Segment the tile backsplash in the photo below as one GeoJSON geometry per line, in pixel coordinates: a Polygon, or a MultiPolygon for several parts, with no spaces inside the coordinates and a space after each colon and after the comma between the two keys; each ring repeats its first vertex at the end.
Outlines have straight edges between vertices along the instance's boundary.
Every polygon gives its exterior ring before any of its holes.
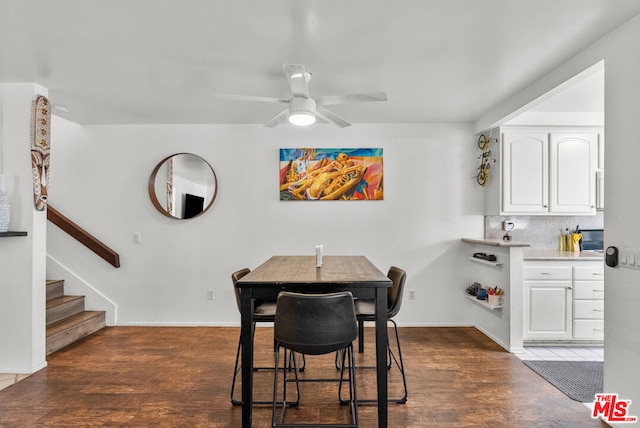
{"type": "Polygon", "coordinates": [[[564,232],[567,227],[571,232],[578,226],[582,229],[599,229],[603,228],[604,222],[604,212],[599,210],[595,216],[485,216],[485,238],[490,239],[501,239],[505,233],[502,229],[502,221],[504,220],[515,223],[514,229],[509,233],[514,241],[523,241],[531,244],[531,249],[550,250],[556,250],[559,246],[559,235],[564,232]]]}

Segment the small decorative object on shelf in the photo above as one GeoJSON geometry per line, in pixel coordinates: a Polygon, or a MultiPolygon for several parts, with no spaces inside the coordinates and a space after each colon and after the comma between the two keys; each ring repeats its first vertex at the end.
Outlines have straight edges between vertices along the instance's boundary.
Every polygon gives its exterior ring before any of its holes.
{"type": "Polygon", "coordinates": [[[504,291],[497,286],[493,287],[482,286],[479,282],[475,282],[466,288],[465,294],[467,298],[490,309],[502,309],[504,291]]]}
{"type": "Polygon", "coordinates": [[[8,232],[11,214],[10,204],[6,189],[5,175],[0,173],[0,232],[8,232]]]}
{"type": "Polygon", "coordinates": [[[503,294],[504,294],[503,290],[496,286],[496,287],[492,288],[488,287],[487,289],[486,287],[487,295],[487,303],[492,306],[501,306],[503,302],[503,294]]]}
{"type": "Polygon", "coordinates": [[[493,254],[489,254],[478,252],[479,253],[474,253],[473,256],[474,258],[481,259],[487,261],[495,262],[497,259],[495,255],[493,254]]]}
{"type": "Polygon", "coordinates": [[[481,283],[475,282],[468,287],[467,286],[466,294],[470,295],[471,296],[477,296],[478,292],[482,287],[481,283]]]}

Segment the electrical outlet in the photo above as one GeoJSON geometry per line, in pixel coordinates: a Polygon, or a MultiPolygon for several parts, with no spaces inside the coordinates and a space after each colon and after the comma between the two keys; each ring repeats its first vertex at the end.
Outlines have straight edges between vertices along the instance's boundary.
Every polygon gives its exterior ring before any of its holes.
{"type": "Polygon", "coordinates": [[[414,289],[410,289],[408,292],[408,299],[411,300],[415,300],[415,291],[414,289]]]}
{"type": "Polygon", "coordinates": [[[141,243],[141,233],[139,232],[134,232],[133,234],[133,238],[132,238],[134,243],[139,244],[141,243]]]}
{"type": "Polygon", "coordinates": [[[215,298],[215,291],[212,289],[208,289],[207,292],[207,299],[210,300],[214,300],[215,298]]]}

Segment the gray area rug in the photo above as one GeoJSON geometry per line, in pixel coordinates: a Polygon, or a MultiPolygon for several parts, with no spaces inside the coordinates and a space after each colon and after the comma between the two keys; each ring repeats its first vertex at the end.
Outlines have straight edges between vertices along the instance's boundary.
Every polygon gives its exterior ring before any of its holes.
{"type": "Polygon", "coordinates": [[[532,361],[524,360],[523,363],[573,400],[585,403],[592,403],[595,399],[595,394],[603,392],[603,362],[587,361],[532,361]]]}

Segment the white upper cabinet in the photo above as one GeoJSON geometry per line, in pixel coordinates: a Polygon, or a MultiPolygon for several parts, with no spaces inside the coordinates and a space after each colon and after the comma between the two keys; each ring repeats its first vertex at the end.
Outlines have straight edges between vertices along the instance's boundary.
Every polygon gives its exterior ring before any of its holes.
{"type": "Polygon", "coordinates": [[[486,191],[485,215],[593,215],[596,211],[596,171],[598,164],[598,146],[601,129],[575,129],[532,127],[524,128],[500,128],[500,143],[493,143],[497,162],[486,191]]]}
{"type": "Polygon", "coordinates": [[[550,211],[555,213],[586,214],[595,214],[595,203],[596,191],[595,172],[597,164],[597,154],[598,134],[561,134],[551,133],[550,138],[550,194],[549,207],[550,211]]]}
{"type": "Polygon", "coordinates": [[[533,213],[546,213],[548,209],[548,147],[547,134],[543,132],[527,133],[505,132],[502,139],[503,179],[503,211],[508,212],[533,213]]]}

